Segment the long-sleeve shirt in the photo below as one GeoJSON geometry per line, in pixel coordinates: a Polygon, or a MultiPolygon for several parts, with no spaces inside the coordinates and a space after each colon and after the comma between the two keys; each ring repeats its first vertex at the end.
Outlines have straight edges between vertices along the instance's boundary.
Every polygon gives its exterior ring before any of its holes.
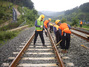
{"type": "MultiPolygon", "coordinates": [[[[37,19],[35,22],[35,26],[38,27],[40,27],[40,25],[37,25],[37,19]]],[[[43,31],[45,28],[43,24],[43,26],[43,31]]]]}

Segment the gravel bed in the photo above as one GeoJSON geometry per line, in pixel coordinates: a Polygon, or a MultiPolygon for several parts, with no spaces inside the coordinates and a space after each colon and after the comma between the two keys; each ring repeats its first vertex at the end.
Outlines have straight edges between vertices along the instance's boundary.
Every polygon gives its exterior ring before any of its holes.
{"type": "Polygon", "coordinates": [[[28,28],[22,31],[21,32],[20,34],[13,39],[8,41],[6,44],[1,47],[0,48],[0,67],[1,67],[2,63],[7,63],[12,61],[8,61],[8,57],[12,57],[13,55],[14,50],[16,53],[17,50],[15,49],[19,47],[18,46],[22,45],[20,44],[22,43],[30,38],[31,34],[32,35],[35,28],[33,27],[29,28],[28,28]]]}
{"type": "Polygon", "coordinates": [[[71,42],[70,47],[67,54],[66,52],[65,54],[61,53],[62,54],[64,55],[62,57],[66,56],[70,58],[70,59],[63,60],[66,66],[67,67],[71,67],[66,64],[68,63],[72,63],[75,65],[72,67],[89,67],[89,49],[87,49],[81,46],[82,45],[83,45],[89,48],[89,42],[86,41],[77,36],[72,34],[71,37],[71,42]]]}

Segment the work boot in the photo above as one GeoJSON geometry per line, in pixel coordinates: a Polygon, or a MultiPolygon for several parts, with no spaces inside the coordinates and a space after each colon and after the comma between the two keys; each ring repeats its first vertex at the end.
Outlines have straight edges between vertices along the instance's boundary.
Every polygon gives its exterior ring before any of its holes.
{"type": "Polygon", "coordinates": [[[64,53],[68,53],[68,51],[67,50],[63,50],[60,52],[64,53]]]}
{"type": "Polygon", "coordinates": [[[33,44],[33,45],[35,49],[35,44],[33,44]]]}
{"type": "Polygon", "coordinates": [[[44,47],[48,47],[44,44],[43,45],[44,47]]]}

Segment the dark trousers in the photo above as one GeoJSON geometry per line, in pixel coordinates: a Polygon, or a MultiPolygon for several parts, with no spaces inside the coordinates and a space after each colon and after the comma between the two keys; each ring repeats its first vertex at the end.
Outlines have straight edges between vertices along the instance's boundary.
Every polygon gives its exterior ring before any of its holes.
{"type": "Polygon", "coordinates": [[[61,36],[59,32],[59,31],[54,32],[56,33],[56,40],[57,44],[61,39],[61,36]]]}
{"type": "Polygon", "coordinates": [[[80,27],[82,27],[82,24],[80,24],[80,27]]]}
{"type": "MultiPolygon", "coordinates": [[[[47,32],[45,32],[46,37],[47,36],[47,32]]],[[[46,28],[45,28],[46,30],[48,29],[46,28]]]]}
{"type": "Polygon", "coordinates": [[[50,32],[51,34],[53,30],[53,26],[50,26],[50,32]]]}
{"type": "Polygon", "coordinates": [[[62,42],[60,43],[61,49],[69,49],[70,43],[70,34],[66,33],[62,35],[64,36],[60,37],[62,38],[62,42]],[[65,37],[65,35],[66,35],[66,36],[65,37]]]}
{"type": "Polygon", "coordinates": [[[43,31],[35,31],[35,33],[34,44],[35,45],[38,35],[38,33],[40,37],[43,44],[44,45],[45,44],[43,35],[43,31]]]}

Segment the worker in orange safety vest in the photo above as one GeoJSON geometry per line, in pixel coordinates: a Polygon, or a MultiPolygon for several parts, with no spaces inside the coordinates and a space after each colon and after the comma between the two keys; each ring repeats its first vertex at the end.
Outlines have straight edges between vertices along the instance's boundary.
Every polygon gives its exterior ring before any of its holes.
{"type": "Polygon", "coordinates": [[[61,48],[63,53],[67,53],[68,51],[67,50],[69,49],[70,43],[70,36],[71,32],[70,29],[70,25],[69,25],[66,23],[58,23],[59,27],[59,31],[61,35],[62,42],[60,44],[61,48]]]}
{"type": "Polygon", "coordinates": [[[49,19],[44,21],[44,26],[46,30],[45,33],[46,37],[47,35],[47,31],[48,25],[51,20],[51,18],[47,18],[49,19]]]}
{"type": "Polygon", "coordinates": [[[81,20],[80,23],[80,27],[82,27],[83,22],[81,20]]]}

